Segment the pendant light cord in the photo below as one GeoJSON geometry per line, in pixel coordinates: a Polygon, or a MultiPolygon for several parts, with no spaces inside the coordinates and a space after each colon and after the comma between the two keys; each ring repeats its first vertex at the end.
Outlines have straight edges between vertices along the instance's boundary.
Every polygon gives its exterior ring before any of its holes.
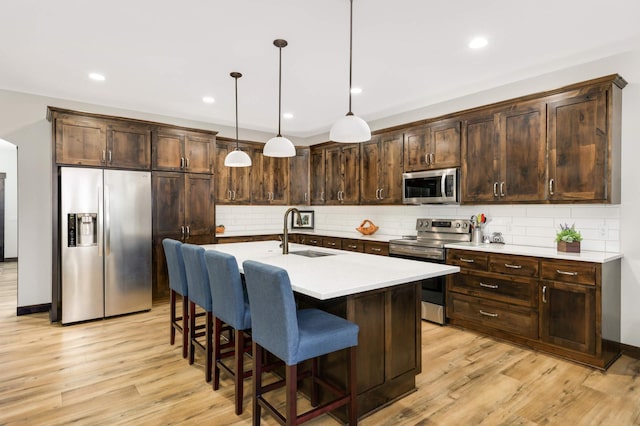
{"type": "Polygon", "coordinates": [[[351,93],[352,83],[352,57],[353,35],[353,0],[350,0],[350,37],[349,60],[349,111],[346,115],[353,115],[352,110],[352,97],[351,93]]]}
{"type": "Polygon", "coordinates": [[[278,46],[279,48],[279,97],[278,118],[278,132],[277,137],[281,137],[281,114],[282,116],[281,109],[281,93],[282,71],[282,46],[278,46]]]}
{"type": "Polygon", "coordinates": [[[239,150],[238,129],[238,81],[238,77],[234,75],[235,83],[235,118],[236,146],[236,150],[239,150]]]}

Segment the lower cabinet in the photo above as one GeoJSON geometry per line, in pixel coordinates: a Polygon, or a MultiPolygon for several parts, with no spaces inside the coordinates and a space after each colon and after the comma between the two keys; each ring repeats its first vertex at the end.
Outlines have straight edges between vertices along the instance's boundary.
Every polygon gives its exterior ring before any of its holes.
{"type": "Polygon", "coordinates": [[[460,273],[447,276],[447,317],[452,324],[478,331],[599,368],[606,368],[620,355],[620,259],[603,263],[561,260],[453,249],[447,251],[447,263],[461,267],[460,273]]]}

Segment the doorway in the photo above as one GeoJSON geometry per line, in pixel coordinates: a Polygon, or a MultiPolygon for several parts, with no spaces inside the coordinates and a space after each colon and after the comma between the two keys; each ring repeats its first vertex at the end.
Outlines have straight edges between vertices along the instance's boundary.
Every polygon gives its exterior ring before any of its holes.
{"type": "Polygon", "coordinates": [[[18,257],[18,221],[17,208],[18,204],[17,199],[17,146],[5,140],[0,139],[0,262],[9,261],[16,261],[18,257]]]}

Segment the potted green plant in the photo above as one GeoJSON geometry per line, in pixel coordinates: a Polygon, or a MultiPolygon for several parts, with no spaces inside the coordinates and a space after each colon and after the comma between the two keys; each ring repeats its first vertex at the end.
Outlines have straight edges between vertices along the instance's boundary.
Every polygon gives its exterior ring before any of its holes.
{"type": "Polygon", "coordinates": [[[575,224],[569,225],[565,223],[564,225],[560,225],[561,230],[556,234],[557,249],[558,251],[580,253],[580,242],[582,239],[580,232],[575,229],[575,224]]]}

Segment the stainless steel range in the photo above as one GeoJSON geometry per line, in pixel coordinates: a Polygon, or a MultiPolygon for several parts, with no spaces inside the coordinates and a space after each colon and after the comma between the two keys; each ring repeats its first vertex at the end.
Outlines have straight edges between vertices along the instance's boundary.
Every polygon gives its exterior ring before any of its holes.
{"type": "MultiPolygon", "coordinates": [[[[444,264],[446,259],[445,245],[449,243],[467,242],[471,241],[471,230],[470,221],[461,219],[435,219],[421,218],[416,221],[417,236],[404,236],[403,238],[389,241],[389,256],[444,264]]],[[[422,281],[422,318],[426,320],[440,324],[445,324],[445,277],[438,277],[422,281]]]]}

